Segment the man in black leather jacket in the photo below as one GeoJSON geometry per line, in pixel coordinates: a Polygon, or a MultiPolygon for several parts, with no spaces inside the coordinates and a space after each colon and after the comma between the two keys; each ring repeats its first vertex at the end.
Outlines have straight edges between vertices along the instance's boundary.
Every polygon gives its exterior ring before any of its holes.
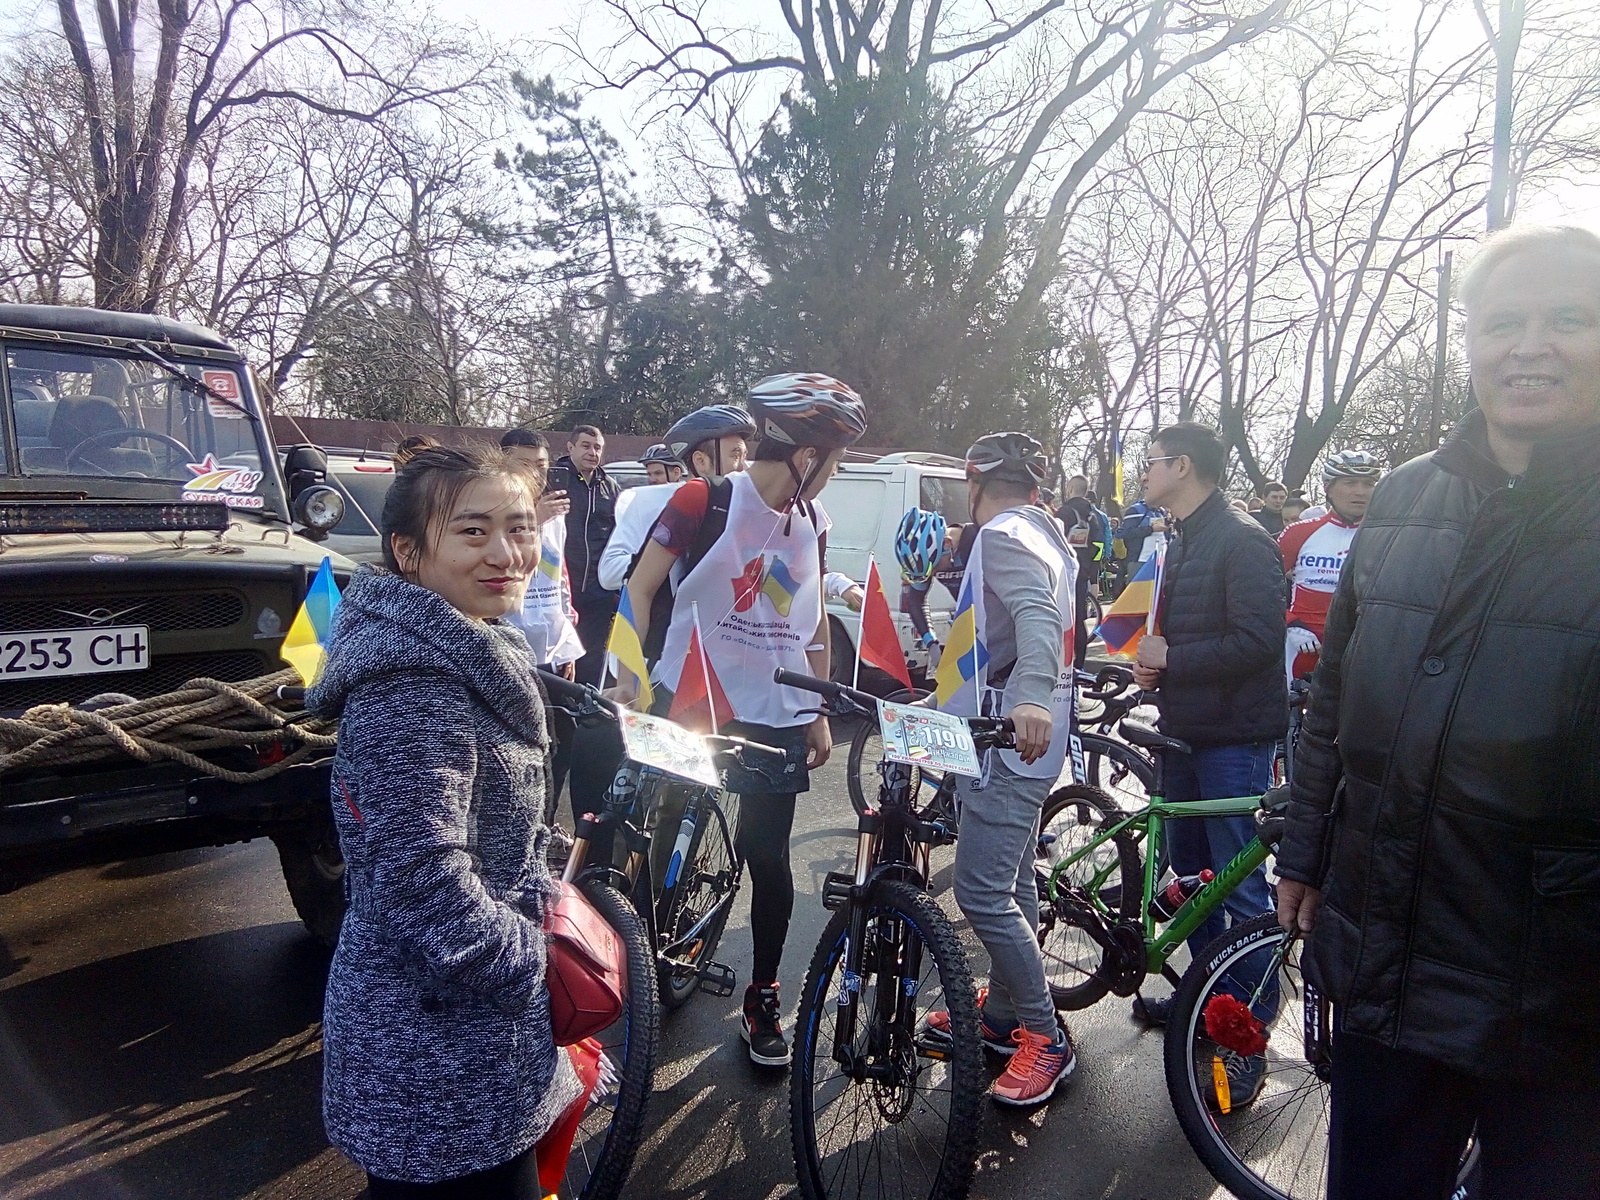
{"type": "Polygon", "coordinates": [[[1600,238],[1584,230],[1521,228],[1495,235],[1478,253],[1463,284],[1472,385],[1479,404],[1438,451],[1404,464],[1380,485],[1346,563],[1333,604],[1296,765],[1288,828],[1278,855],[1280,921],[1310,934],[1306,973],[1338,1006],[1332,1090],[1329,1200],[1444,1197],[1474,1123],[1482,1149],[1487,1195],[1543,1200],[1600,1196],[1600,599],[1600,238]]]}
{"type": "Polygon", "coordinates": [[[561,491],[569,502],[564,560],[577,617],[577,632],[586,652],[576,666],[576,678],[581,682],[599,685],[602,681],[606,647],[620,594],[603,588],[598,573],[600,558],[615,526],[615,504],[621,488],[601,465],[605,449],[605,436],[593,425],[578,425],[570,433],[566,453],[551,468],[548,491],[561,491]]]}
{"type": "MultiPolygon", "coordinates": [[[[1189,750],[1164,752],[1166,799],[1177,802],[1258,795],[1270,786],[1274,746],[1287,728],[1287,692],[1282,669],[1282,646],[1285,635],[1281,554],[1270,536],[1250,515],[1230,505],[1217,486],[1226,464],[1226,448],[1213,429],[1186,423],[1163,428],[1152,441],[1144,474],[1144,496],[1172,513],[1178,529],[1167,549],[1158,617],[1161,635],[1142,638],[1134,674],[1141,688],[1159,688],[1161,731],[1188,744],[1189,750]]],[[[1173,869],[1181,877],[1221,868],[1256,834],[1252,818],[1244,817],[1183,818],[1166,827],[1173,869]]],[[[1188,941],[1195,955],[1229,927],[1271,912],[1272,900],[1264,870],[1245,879],[1188,941]]],[[[1164,999],[1135,1002],[1135,1014],[1160,1024],[1169,1006],[1164,999]]],[[[1245,1084],[1255,1087],[1259,1074],[1245,1084]]]]}

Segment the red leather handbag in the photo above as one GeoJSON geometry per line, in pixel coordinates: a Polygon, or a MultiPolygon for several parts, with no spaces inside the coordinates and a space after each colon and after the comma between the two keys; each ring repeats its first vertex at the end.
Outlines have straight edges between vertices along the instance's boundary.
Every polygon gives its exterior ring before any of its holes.
{"type": "Polygon", "coordinates": [[[626,951],[622,939],[574,885],[558,880],[559,895],[548,909],[544,926],[549,940],[546,974],[555,1044],[565,1047],[597,1034],[621,1018],[627,986],[626,951]]]}

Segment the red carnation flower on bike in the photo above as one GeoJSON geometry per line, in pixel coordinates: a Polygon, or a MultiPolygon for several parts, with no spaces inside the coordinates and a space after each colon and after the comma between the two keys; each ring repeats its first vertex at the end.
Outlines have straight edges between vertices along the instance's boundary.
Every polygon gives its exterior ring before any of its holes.
{"type": "Polygon", "coordinates": [[[1220,993],[1207,1002],[1204,1011],[1204,1019],[1207,1036],[1219,1046],[1247,1057],[1263,1054],[1267,1045],[1265,1026],[1241,1000],[1231,994],[1220,993]]]}

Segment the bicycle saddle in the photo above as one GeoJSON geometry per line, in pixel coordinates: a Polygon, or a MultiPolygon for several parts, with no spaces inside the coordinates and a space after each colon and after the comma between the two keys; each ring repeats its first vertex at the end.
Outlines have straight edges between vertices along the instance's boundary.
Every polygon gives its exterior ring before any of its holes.
{"type": "Polygon", "coordinates": [[[1130,719],[1124,719],[1118,726],[1119,732],[1132,745],[1151,750],[1168,749],[1187,754],[1192,753],[1191,747],[1181,740],[1167,736],[1149,726],[1130,719]]]}

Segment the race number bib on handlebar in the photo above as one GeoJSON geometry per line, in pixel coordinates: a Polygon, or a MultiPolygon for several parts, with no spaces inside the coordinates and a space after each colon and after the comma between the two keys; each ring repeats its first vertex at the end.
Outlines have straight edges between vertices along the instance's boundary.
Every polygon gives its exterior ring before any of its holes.
{"type": "Polygon", "coordinates": [[[981,770],[972,736],[965,720],[960,717],[928,708],[882,703],[879,707],[880,727],[887,760],[978,778],[981,770]]]}
{"type": "Polygon", "coordinates": [[[641,765],[691,782],[714,788],[720,786],[720,777],[704,737],[669,720],[623,708],[619,715],[626,756],[641,765]]]}

